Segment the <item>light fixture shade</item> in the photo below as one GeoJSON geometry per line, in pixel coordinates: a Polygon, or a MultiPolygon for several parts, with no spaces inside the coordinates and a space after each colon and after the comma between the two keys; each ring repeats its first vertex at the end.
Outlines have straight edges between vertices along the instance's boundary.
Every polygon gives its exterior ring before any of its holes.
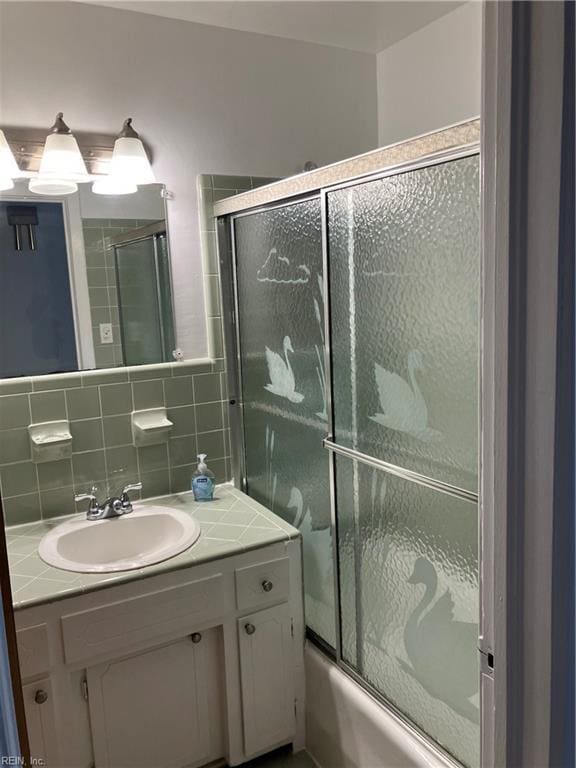
{"type": "Polygon", "coordinates": [[[111,175],[107,175],[95,181],[92,187],[92,192],[96,194],[105,195],[124,195],[136,193],[138,189],[137,185],[111,175]]]}
{"type": "MultiPolygon", "coordinates": [[[[5,137],[4,132],[0,129],[0,177],[11,179],[15,178],[21,175],[20,171],[17,164],[12,151],[5,137]]],[[[3,189],[12,188],[10,187],[3,187],[3,189]]]]}
{"type": "Polygon", "coordinates": [[[39,177],[48,178],[48,177],[66,181],[85,182],[89,180],[89,176],[75,137],[71,134],[52,133],[47,136],[39,171],[39,177]]]}
{"type": "Polygon", "coordinates": [[[14,188],[14,183],[11,177],[0,175],[0,191],[5,191],[14,188]]]}
{"type": "Polygon", "coordinates": [[[38,194],[50,196],[61,196],[77,192],[78,187],[76,182],[59,178],[54,178],[37,176],[31,179],[29,183],[29,191],[38,194]]]}
{"type": "Polygon", "coordinates": [[[155,183],[156,179],[142,142],[139,138],[120,136],[115,142],[110,168],[110,176],[122,181],[138,185],[143,185],[155,183]]]}
{"type": "Polygon", "coordinates": [[[32,193],[47,195],[58,196],[76,193],[78,188],[76,184],[89,181],[89,176],[76,140],[63,119],[63,113],[59,111],[46,139],[38,175],[30,180],[29,189],[32,193]]]}

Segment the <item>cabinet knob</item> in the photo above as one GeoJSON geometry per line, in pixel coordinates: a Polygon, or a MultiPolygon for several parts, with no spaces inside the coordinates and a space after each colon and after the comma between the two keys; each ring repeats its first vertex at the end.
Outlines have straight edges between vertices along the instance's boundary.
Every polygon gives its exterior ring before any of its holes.
{"type": "Polygon", "coordinates": [[[42,689],[38,689],[35,693],[35,695],[34,699],[37,704],[44,704],[48,699],[48,694],[46,691],[42,689]]]}
{"type": "Polygon", "coordinates": [[[268,580],[264,580],[261,585],[264,592],[269,592],[273,589],[273,585],[274,586],[272,582],[268,580]]]}
{"type": "Polygon", "coordinates": [[[246,634],[251,635],[255,633],[256,629],[254,625],[250,623],[246,623],[248,624],[245,624],[245,628],[246,634]]]}
{"type": "Polygon", "coordinates": [[[202,634],[197,632],[196,632],[191,635],[191,639],[194,644],[196,644],[200,643],[202,638],[202,634]]]}

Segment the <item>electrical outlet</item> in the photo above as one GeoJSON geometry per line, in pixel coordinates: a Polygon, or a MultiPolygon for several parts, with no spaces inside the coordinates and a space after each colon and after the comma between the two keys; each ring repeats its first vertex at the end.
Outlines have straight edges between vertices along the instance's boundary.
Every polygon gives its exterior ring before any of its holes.
{"type": "Polygon", "coordinates": [[[112,344],[114,340],[113,338],[112,323],[102,323],[99,325],[100,337],[100,342],[103,344],[112,344]]]}

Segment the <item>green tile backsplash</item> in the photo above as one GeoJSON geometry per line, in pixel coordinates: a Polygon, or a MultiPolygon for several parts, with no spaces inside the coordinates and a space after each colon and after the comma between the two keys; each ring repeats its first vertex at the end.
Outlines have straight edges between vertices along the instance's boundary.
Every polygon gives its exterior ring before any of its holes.
{"type": "Polygon", "coordinates": [[[197,453],[201,450],[209,455],[209,463],[219,482],[230,479],[229,439],[225,425],[226,393],[224,361],[220,359],[213,363],[191,362],[44,377],[0,380],[0,483],[6,524],[13,525],[75,512],[74,494],[97,486],[99,498],[120,491],[123,484],[139,480],[143,482],[143,498],[189,489],[197,453]],[[37,465],[31,461],[27,426],[34,421],[49,421],[68,418],[73,438],[71,458],[37,465]],[[165,405],[174,426],[169,443],[137,448],[132,445],[131,410],[165,405]]]}

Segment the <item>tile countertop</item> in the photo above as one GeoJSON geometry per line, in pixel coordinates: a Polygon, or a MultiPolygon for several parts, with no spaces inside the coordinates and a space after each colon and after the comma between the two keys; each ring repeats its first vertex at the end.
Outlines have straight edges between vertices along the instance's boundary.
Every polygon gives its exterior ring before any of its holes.
{"type": "Polygon", "coordinates": [[[73,517],[70,516],[16,526],[7,527],[6,532],[14,608],[19,609],[74,596],[106,587],[168,572],[243,552],[277,542],[298,537],[300,532],[245,494],[228,484],[217,486],[213,502],[195,502],[191,492],[150,499],[137,503],[143,506],[162,504],[184,510],[197,519],[201,527],[201,536],[197,543],[182,553],[162,562],[140,569],[111,573],[92,574],[71,572],[49,566],[38,556],[38,545],[44,534],[57,525],[73,517]]]}

